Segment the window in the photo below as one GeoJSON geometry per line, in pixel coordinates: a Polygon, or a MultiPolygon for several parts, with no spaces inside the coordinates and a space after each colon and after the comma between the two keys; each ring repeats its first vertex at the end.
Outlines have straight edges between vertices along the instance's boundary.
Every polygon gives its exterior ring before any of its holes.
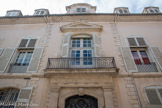
{"type": "Polygon", "coordinates": [[[92,39],[90,38],[72,38],[71,41],[71,49],[70,54],[71,58],[73,58],[72,62],[71,63],[71,64],[76,65],[92,65],[92,58],[93,54],[92,45],[92,39]]]}
{"type": "Polygon", "coordinates": [[[15,65],[20,66],[28,66],[30,62],[33,52],[34,51],[30,51],[24,52],[26,51],[20,51],[16,59],[15,64],[15,65]]]}
{"type": "Polygon", "coordinates": [[[76,12],[81,13],[85,13],[87,11],[85,7],[77,7],[76,10],[76,12]]]}
{"type": "Polygon", "coordinates": [[[151,8],[147,10],[149,11],[147,12],[152,13],[159,13],[159,10],[155,8],[151,8]]]}
{"type": "Polygon", "coordinates": [[[18,97],[19,91],[18,89],[10,88],[6,89],[4,89],[0,90],[0,104],[1,102],[0,108],[14,108],[14,106],[16,102],[18,97]]]}
{"type": "Polygon", "coordinates": [[[148,100],[150,105],[162,105],[162,87],[158,86],[154,86],[152,87],[146,87],[145,90],[147,97],[148,100]]]}
{"type": "Polygon", "coordinates": [[[131,51],[132,55],[133,55],[134,61],[136,65],[146,64],[150,64],[150,63],[149,59],[145,50],[138,50],[136,51],[131,51]]]}
{"type": "Polygon", "coordinates": [[[34,48],[36,43],[36,39],[22,39],[18,47],[21,48],[34,48]]]}
{"type": "Polygon", "coordinates": [[[147,47],[146,43],[143,37],[128,37],[127,39],[130,46],[131,47],[147,47]]]}
{"type": "Polygon", "coordinates": [[[6,16],[17,16],[18,14],[18,12],[8,12],[6,16]]]}
{"type": "Polygon", "coordinates": [[[43,10],[37,10],[34,15],[44,15],[45,13],[45,11],[43,10]]]}
{"type": "Polygon", "coordinates": [[[120,8],[118,11],[118,13],[123,14],[128,14],[130,12],[126,9],[120,8]]]}

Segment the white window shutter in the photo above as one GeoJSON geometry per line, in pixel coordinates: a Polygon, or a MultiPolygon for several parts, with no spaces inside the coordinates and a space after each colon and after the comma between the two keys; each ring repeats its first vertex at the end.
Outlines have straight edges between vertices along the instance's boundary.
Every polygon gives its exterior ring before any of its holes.
{"type": "Polygon", "coordinates": [[[157,62],[157,63],[159,66],[162,72],[162,54],[159,48],[157,47],[151,47],[152,52],[154,57],[157,62]]]}
{"type": "Polygon", "coordinates": [[[159,98],[155,89],[147,89],[145,90],[149,101],[150,105],[160,105],[161,104],[159,98]]]}
{"type": "Polygon", "coordinates": [[[125,65],[128,72],[138,72],[136,65],[133,58],[130,50],[129,47],[122,47],[120,48],[122,53],[122,54],[125,65]]]}
{"type": "Polygon", "coordinates": [[[39,65],[42,54],[43,50],[43,48],[35,48],[31,59],[27,70],[27,73],[30,73],[37,72],[39,65]]]}
{"type": "Polygon", "coordinates": [[[101,55],[100,41],[100,40],[99,36],[93,34],[93,41],[94,51],[95,57],[100,57],[101,55]]]}
{"type": "Polygon", "coordinates": [[[6,48],[3,52],[0,57],[0,72],[4,72],[6,69],[13,55],[15,49],[13,48],[6,48]]]}
{"type": "Polygon", "coordinates": [[[36,41],[38,39],[30,39],[30,41],[27,47],[33,47],[31,48],[35,47],[36,41]]]}
{"type": "Polygon", "coordinates": [[[22,39],[19,45],[19,47],[23,47],[22,48],[26,47],[27,43],[28,43],[28,39],[22,39]]]}
{"type": "Polygon", "coordinates": [[[146,46],[146,43],[143,37],[136,37],[136,38],[138,42],[139,46],[146,46]]]}
{"type": "Polygon", "coordinates": [[[127,38],[130,46],[137,46],[137,44],[135,40],[135,38],[127,38]]]}
{"type": "Polygon", "coordinates": [[[68,57],[69,56],[69,52],[70,40],[70,34],[66,34],[68,35],[64,35],[63,39],[62,50],[62,57],[68,57]]]}
{"type": "Polygon", "coordinates": [[[16,107],[14,108],[28,108],[28,107],[32,93],[33,87],[25,87],[20,90],[18,98],[16,103],[16,107]]]}
{"type": "Polygon", "coordinates": [[[1,49],[0,47],[0,57],[3,51],[2,47],[1,49]]]}

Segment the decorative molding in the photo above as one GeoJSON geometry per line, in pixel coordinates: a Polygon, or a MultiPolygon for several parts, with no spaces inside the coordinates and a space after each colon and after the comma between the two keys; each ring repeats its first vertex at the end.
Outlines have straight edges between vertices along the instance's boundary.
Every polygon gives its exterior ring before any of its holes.
{"type": "Polygon", "coordinates": [[[101,32],[103,30],[103,26],[94,24],[91,24],[86,22],[80,21],[81,22],[76,22],[61,26],[60,29],[62,32],[83,32],[87,31],[92,32],[101,32]]]}

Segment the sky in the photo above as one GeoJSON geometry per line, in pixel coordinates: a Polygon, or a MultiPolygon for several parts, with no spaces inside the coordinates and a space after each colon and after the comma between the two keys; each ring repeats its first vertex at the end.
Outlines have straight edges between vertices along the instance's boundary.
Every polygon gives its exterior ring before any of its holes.
{"type": "Polygon", "coordinates": [[[113,13],[114,8],[117,7],[128,7],[131,13],[141,13],[144,8],[144,7],[151,6],[155,6],[159,7],[161,12],[162,12],[162,0],[3,0],[3,1],[1,0],[0,5],[0,16],[5,16],[7,10],[14,10],[12,9],[21,10],[24,16],[25,15],[33,15],[35,9],[45,8],[49,10],[50,14],[62,14],[66,13],[66,11],[65,7],[75,3],[88,3],[92,5],[93,6],[97,6],[97,13],[113,13]]]}

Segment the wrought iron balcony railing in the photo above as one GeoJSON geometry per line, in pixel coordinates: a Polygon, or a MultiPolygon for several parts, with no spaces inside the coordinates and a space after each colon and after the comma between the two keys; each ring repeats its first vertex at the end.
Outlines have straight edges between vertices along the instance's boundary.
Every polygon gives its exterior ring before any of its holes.
{"type": "Polygon", "coordinates": [[[21,65],[17,65],[13,63],[14,64],[10,64],[8,71],[8,73],[26,73],[27,67],[29,66],[21,65]]]}
{"type": "Polygon", "coordinates": [[[136,65],[138,70],[138,72],[158,72],[158,70],[155,63],[153,62],[148,63],[150,64],[144,64],[136,65]]]}
{"type": "Polygon", "coordinates": [[[116,68],[114,57],[93,57],[89,58],[48,58],[47,68],[45,69],[96,69],[101,68],[99,69],[106,68],[116,68]]]}

